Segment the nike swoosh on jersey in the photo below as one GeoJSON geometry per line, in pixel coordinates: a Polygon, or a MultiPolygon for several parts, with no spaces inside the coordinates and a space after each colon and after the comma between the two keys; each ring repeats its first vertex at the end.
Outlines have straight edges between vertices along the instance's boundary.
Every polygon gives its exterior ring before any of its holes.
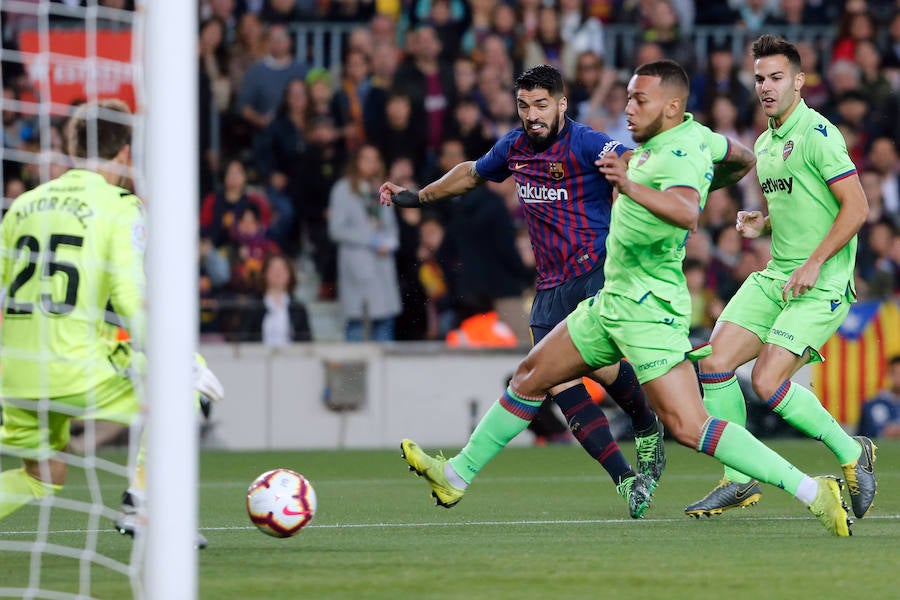
{"type": "Polygon", "coordinates": [[[515,163],[514,168],[515,170],[519,170],[523,168],[528,165],[525,163],[515,163]]]}
{"type": "Polygon", "coordinates": [[[840,300],[831,300],[831,311],[834,312],[839,305],[840,307],[840,300]]]}

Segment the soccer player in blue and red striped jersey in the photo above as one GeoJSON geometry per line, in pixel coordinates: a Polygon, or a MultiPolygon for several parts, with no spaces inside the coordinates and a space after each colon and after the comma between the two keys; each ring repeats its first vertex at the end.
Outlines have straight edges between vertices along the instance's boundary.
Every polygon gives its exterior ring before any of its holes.
{"type": "MultiPolygon", "coordinates": [[[[593,163],[611,151],[620,157],[630,149],[606,135],[565,117],[567,104],[562,76],[553,66],[541,65],[528,70],[517,79],[515,93],[522,125],[505,135],[481,159],[461,163],[416,194],[387,181],[380,189],[382,201],[409,207],[460,195],[488,181],[503,181],[511,175],[515,180],[518,197],[523,205],[537,269],[537,292],[531,312],[530,326],[534,345],[538,343],[584,299],[594,295],[604,284],[603,268],[612,202],[612,188],[593,163]]],[[[554,387],[549,394],[563,412],[574,435],[589,454],[606,469],[621,495],[627,499],[632,517],[640,517],[666,463],[661,428],[647,402],[631,364],[624,361],[597,371],[593,377],[603,385],[613,400],[632,418],[638,457],[636,473],[615,443],[604,411],[593,401],[580,378],[554,387]]],[[[520,419],[532,420],[537,412],[536,406],[524,412],[498,403],[489,410],[461,453],[466,463],[454,479],[462,490],[475,476],[478,470],[520,431],[520,419]]],[[[460,498],[447,502],[438,498],[440,505],[452,505],[460,498]]],[[[464,463],[451,459],[449,469],[464,463]]]]}

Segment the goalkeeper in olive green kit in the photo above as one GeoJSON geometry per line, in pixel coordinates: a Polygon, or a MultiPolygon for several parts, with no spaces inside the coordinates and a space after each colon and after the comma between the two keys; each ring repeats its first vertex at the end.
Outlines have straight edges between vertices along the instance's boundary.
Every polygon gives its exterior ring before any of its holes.
{"type": "MultiPolygon", "coordinates": [[[[823,360],[818,351],[843,322],[855,297],[853,284],[858,232],[868,213],[867,201],[841,132],[819,113],[807,106],[801,97],[804,76],[796,47],[782,39],[764,34],[752,44],[757,95],[769,120],[768,128],[759,137],[755,145],[759,181],[767,202],[768,217],[757,211],[737,213],[737,229],[746,239],[771,234],[771,260],[764,270],[751,274],[721,313],[710,339],[714,353],[700,362],[700,378],[707,408],[712,415],[742,424],[746,421],[745,401],[734,373],[736,368],[756,358],[752,374],[752,387],[768,408],[809,437],[822,441],[837,457],[846,480],[854,514],[861,519],[872,506],[876,491],[874,468],[876,446],[867,438],[849,436],[810,390],[789,380],[804,364],[823,360]]],[[[726,467],[724,479],[705,497],[684,509],[689,516],[711,515],[756,503],[762,497],[759,483],[748,474],[726,467]]]]}
{"type": "MultiPolygon", "coordinates": [[[[0,472],[0,519],[31,501],[59,491],[65,482],[67,467],[65,456],[71,419],[101,420],[128,425],[136,419],[140,407],[131,376],[138,376],[144,332],[145,278],[143,264],[146,236],[141,199],[119,185],[130,177],[131,145],[130,109],[119,100],[108,100],[80,107],[67,125],[67,145],[76,168],[16,198],[0,224],[0,289],[4,293],[0,343],[2,422],[0,437],[2,453],[22,457],[23,468],[0,472]],[[120,324],[128,332],[134,351],[125,363],[113,356],[113,323],[120,324]],[[88,122],[92,112],[96,114],[95,127],[88,122]]],[[[198,357],[194,381],[199,392],[214,400],[223,396],[221,385],[198,357]]],[[[143,466],[140,460],[129,491],[140,495],[143,488],[143,466]]]]}

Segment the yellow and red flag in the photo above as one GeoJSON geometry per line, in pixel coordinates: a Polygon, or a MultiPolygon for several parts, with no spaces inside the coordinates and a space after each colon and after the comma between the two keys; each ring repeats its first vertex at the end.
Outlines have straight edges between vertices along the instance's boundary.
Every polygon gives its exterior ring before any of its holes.
{"type": "Polygon", "coordinates": [[[855,425],[859,420],[861,403],[873,396],[886,385],[886,363],[889,358],[900,353],[900,306],[895,302],[861,302],[853,305],[844,323],[820,350],[826,361],[812,366],[812,389],[832,415],[842,424],[855,425]]]}

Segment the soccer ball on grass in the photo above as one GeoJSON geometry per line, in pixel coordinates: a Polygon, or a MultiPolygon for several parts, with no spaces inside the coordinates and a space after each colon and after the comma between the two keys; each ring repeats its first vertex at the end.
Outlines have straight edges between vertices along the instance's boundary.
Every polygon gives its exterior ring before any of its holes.
{"type": "Polygon", "coordinates": [[[284,538],[294,536],[313,519],[317,505],[316,493],[309,481],[302,475],[292,470],[280,468],[265,472],[255,479],[248,489],[246,503],[250,519],[263,533],[275,537],[284,538]]]}

